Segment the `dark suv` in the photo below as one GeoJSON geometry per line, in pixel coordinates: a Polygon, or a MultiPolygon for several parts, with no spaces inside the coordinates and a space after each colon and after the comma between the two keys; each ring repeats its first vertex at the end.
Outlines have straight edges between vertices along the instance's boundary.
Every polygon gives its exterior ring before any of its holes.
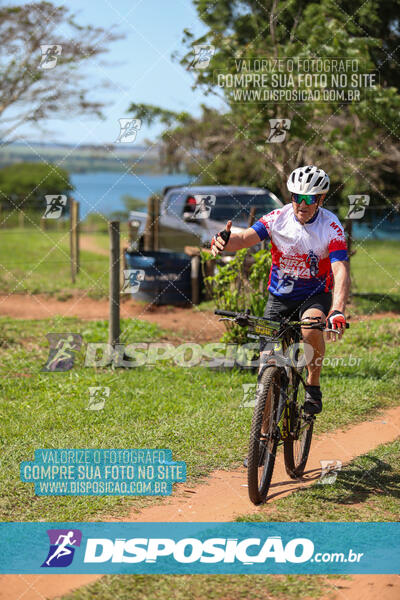
{"type": "Polygon", "coordinates": [[[186,246],[204,246],[208,245],[213,235],[224,228],[228,219],[233,221],[232,231],[236,232],[248,227],[250,213],[254,213],[256,219],[273,210],[283,206],[282,202],[271,192],[262,188],[227,186],[177,186],[165,188],[160,208],[159,229],[159,250],[168,251],[183,252],[186,246]]]}

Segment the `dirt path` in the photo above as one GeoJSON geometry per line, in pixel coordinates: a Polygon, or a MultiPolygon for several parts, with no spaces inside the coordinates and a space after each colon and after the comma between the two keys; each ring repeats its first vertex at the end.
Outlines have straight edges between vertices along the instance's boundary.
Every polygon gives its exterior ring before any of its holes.
{"type": "MultiPolygon", "coordinates": [[[[124,521],[156,522],[225,521],[233,521],[237,516],[252,513],[261,513],[267,516],[273,501],[311,484],[320,476],[320,460],[341,460],[344,465],[354,458],[380,445],[394,440],[400,435],[400,406],[386,411],[370,421],[359,424],[347,430],[341,430],[314,438],[307,469],[303,482],[292,481],[287,477],[281,460],[277,461],[271,488],[271,495],[269,503],[261,507],[254,507],[248,499],[246,481],[246,472],[243,467],[233,471],[215,471],[201,484],[190,489],[184,484],[176,486],[173,497],[138,513],[133,511],[124,521]]],[[[88,576],[72,575],[58,576],[26,575],[22,576],[14,575],[0,577],[0,600],[36,600],[51,599],[97,580],[100,576],[88,576]]],[[[400,596],[400,577],[383,575],[354,576],[349,580],[326,580],[336,594],[329,600],[397,600],[400,596]]]]}
{"type": "MultiPolygon", "coordinates": [[[[197,308],[185,308],[165,306],[152,306],[141,303],[135,302],[130,298],[122,298],[121,303],[121,318],[137,318],[157,324],[161,327],[173,330],[185,341],[218,341],[225,330],[225,326],[216,318],[212,311],[201,311],[197,308]]],[[[43,319],[57,316],[78,317],[85,320],[109,319],[109,304],[107,299],[97,300],[87,297],[84,292],[75,292],[74,296],[68,300],[62,301],[50,296],[17,294],[11,295],[0,294],[0,316],[25,319],[43,319]]],[[[398,314],[389,312],[369,316],[368,319],[380,319],[386,317],[398,318],[398,314]]],[[[352,318],[352,322],[357,322],[366,318],[361,316],[352,318]]]]}
{"type": "MultiPolygon", "coordinates": [[[[173,330],[186,341],[218,341],[225,330],[224,326],[211,311],[201,311],[196,308],[184,308],[164,306],[151,306],[135,302],[130,298],[121,300],[121,318],[136,318],[158,324],[160,327],[173,330]]],[[[15,294],[11,296],[0,295],[0,315],[24,319],[43,319],[57,316],[74,317],[91,320],[109,319],[109,305],[108,300],[97,300],[87,297],[83,291],[65,301],[60,301],[55,298],[43,295],[31,295],[15,294]]]]}

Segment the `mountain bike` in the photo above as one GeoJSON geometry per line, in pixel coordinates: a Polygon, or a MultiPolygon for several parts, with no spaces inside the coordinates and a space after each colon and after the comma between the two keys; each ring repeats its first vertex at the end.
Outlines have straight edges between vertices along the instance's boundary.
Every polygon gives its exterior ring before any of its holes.
{"type": "Polygon", "coordinates": [[[315,417],[304,413],[307,360],[306,354],[301,354],[301,328],[339,332],[326,328],[326,324],[317,317],[311,317],[298,321],[290,321],[286,319],[275,321],[251,315],[249,309],[242,313],[219,310],[214,313],[242,327],[247,327],[247,336],[260,341],[263,347],[260,363],[247,462],[249,499],[256,505],[266,501],[270,485],[278,447],[283,445],[286,473],[293,479],[299,479],[304,473],[310,449],[315,417]]]}

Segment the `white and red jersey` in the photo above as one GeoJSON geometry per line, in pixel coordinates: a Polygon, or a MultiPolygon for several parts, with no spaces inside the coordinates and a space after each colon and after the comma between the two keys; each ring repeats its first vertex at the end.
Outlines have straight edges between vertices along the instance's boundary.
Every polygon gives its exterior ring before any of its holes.
{"type": "Polygon", "coordinates": [[[274,210],[261,218],[252,227],[262,240],[271,240],[271,249],[272,263],[269,280],[268,289],[272,294],[292,300],[302,300],[318,293],[331,291],[333,285],[333,276],[331,268],[331,262],[348,260],[347,245],[342,225],[336,216],[325,208],[319,208],[312,220],[303,225],[296,218],[291,204],[287,204],[283,208],[274,210]]]}

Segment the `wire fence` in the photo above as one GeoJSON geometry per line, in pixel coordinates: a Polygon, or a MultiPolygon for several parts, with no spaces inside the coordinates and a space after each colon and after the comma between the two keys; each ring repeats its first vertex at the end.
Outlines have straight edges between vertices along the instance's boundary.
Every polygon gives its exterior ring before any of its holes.
{"type": "MultiPolygon", "coordinates": [[[[75,224],[72,217],[74,200],[71,199],[68,215],[58,219],[50,218],[44,219],[42,213],[0,210],[0,294],[27,293],[39,293],[50,294],[83,289],[89,296],[106,297],[108,293],[110,266],[109,223],[105,217],[79,219],[79,206],[75,224]]],[[[374,237],[367,232],[371,230],[375,235],[384,236],[388,231],[393,235],[393,239],[400,238],[400,217],[395,210],[389,215],[387,206],[380,207],[366,207],[366,217],[361,221],[353,220],[353,231],[361,227],[361,248],[366,239],[373,241],[374,237]]],[[[157,216],[153,216],[157,224],[157,249],[163,250],[170,241],[177,246],[184,244],[190,245],[188,238],[189,232],[193,236],[193,231],[186,231],[184,220],[177,219],[176,227],[172,232],[166,233],[158,221],[162,221],[157,208],[157,216]]],[[[139,245],[127,218],[120,225],[120,248],[121,283],[125,266],[124,253],[126,248],[139,245]]],[[[379,259],[380,266],[398,277],[399,265],[393,253],[379,259]]],[[[356,251],[357,271],[369,275],[371,264],[358,259],[357,252],[358,241],[356,236],[353,247],[356,251]]],[[[192,239],[193,246],[200,245],[200,240],[192,239]]]]}

